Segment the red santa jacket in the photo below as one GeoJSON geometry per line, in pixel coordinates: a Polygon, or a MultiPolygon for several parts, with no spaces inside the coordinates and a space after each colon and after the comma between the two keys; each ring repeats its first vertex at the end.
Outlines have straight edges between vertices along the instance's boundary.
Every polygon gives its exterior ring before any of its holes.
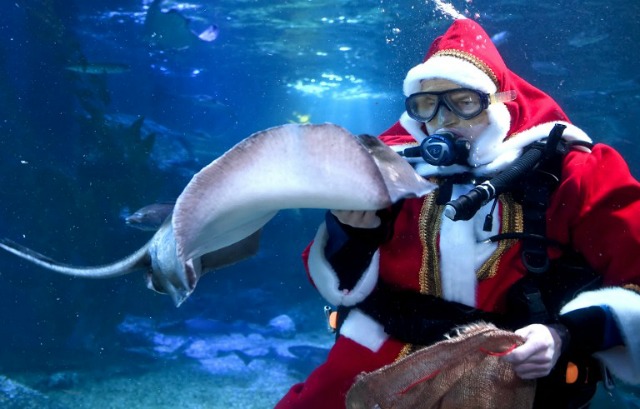
{"type": "MultiPolygon", "coordinates": [[[[522,207],[507,195],[502,196],[495,212],[493,230],[485,233],[482,228],[485,215],[490,211],[490,205],[484,206],[471,221],[451,221],[442,215],[443,206],[436,204],[437,191],[423,198],[406,200],[395,221],[393,237],[379,248],[371,264],[354,289],[348,292],[338,290],[337,278],[322,254],[324,234],[321,228],[312,247],[304,256],[311,279],[323,296],[332,304],[352,306],[366,297],[379,279],[399,287],[438,296],[489,311],[504,312],[506,294],[510,287],[526,273],[520,255],[521,243],[515,240],[495,243],[484,242],[488,237],[498,233],[522,231],[522,207]]],[[[547,237],[575,248],[603,277],[603,289],[584,292],[564,306],[562,313],[594,305],[607,305],[613,312],[627,347],[599,353],[599,357],[620,377],[631,382],[640,382],[640,338],[637,333],[640,323],[640,219],[640,185],[631,175],[625,162],[616,151],[606,145],[596,145],[591,152],[572,151],[564,158],[560,184],[552,194],[547,213],[547,237]]],[[[410,136],[394,134],[381,137],[390,146],[415,142],[410,136]]],[[[371,342],[370,337],[362,337],[362,343],[373,349],[383,344],[386,335],[381,333],[378,342],[371,342]]],[[[363,328],[346,328],[344,333],[358,339],[363,328]]],[[[466,193],[472,186],[455,186],[454,195],[466,193]]],[[[551,251],[551,258],[560,255],[551,251]]]]}

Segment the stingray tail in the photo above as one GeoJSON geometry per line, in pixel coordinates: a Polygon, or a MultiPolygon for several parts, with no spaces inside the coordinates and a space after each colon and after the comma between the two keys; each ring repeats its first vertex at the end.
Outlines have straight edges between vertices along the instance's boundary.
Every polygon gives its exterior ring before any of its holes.
{"type": "Polygon", "coordinates": [[[148,250],[149,243],[131,255],[113,263],[104,265],[87,267],[67,265],[54,260],[49,257],[35,251],[6,238],[0,239],[0,248],[34,264],[49,270],[63,274],[87,278],[109,278],[127,274],[133,271],[145,268],[149,265],[148,250]]]}

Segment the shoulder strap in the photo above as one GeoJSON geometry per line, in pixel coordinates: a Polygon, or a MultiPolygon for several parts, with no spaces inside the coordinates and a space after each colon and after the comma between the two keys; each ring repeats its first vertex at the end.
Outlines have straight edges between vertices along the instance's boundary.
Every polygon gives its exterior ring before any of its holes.
{"type": "MultiPolygon", "coordinates": [[[[536,274],[547,272],[549,265],[547,254],[547,241],[538,239],[546,237],[546,212],[549,205],[549,197],[559,182],[559,169],[551,169],[551,167],[544,166],[533,171],[523,182],[522,198],[523,216],[523,230],[524,234],[522,248],[522,261],[529,272],[536,274]]],[[[562,157],[558,155],[553,161],[561,162],[562,157]]]]}
{"type": "Polygon", "coordinates": [[[530,273],[539,274],[546,272],[549,267],[549,260],[547,254],[547,241],[538,239],[546,236],[546,212],[549,205],[550,195],[560,182],[562,161],[568,150],[567,143],[562,140],[562,133],[566,127],[562,125],[556,125],[552,130],[546,140],[532,144],[532,148],[537,144],[544,144],[544,155],[539,163],[523,180],[521,185],[524,226],[523,225],[524,234],[521,257],[525,266],[530,273]]]}
{"type": "Polygon", "coordinates": [[[533,144],[544,144],[544,156],[538,165],[524,177],[520,184],[521,202],[523,209],[523,226],[521,258],[524,265],[528,272],[527,276],[519,283],[519,292],[522,306],[528,322],[548,322],[551,316],[543,299],[539,283],[549,269],[549,260],[547,252],[547,248],[550,243],[546,238],[546,214],[551,194],[559,184],[562,162],[567,150],[567,144],[561,138],[565,126],[556,126],[545,141],[537,142],[533,144]]]}

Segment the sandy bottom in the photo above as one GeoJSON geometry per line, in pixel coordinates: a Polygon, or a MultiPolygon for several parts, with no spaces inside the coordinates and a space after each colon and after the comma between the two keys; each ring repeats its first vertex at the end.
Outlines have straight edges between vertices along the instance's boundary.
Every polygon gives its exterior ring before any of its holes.
{"type": "MultiPolygon", "coordinates": [[[[131,367],[107,367],[100,370],[74,371],[78,376],[77,382],[71,388],[43,391],[52,401],[70,409],[98,408],[113,409],[151,408],[155,409],[238,408],[272,408],[293,384],[302,380],[302,374],[290,374],[287,368],[277,363],[256,360],[251,363],[252,370],[242,374],[214,375],[203,370],[197,362],[183,360],[131,367]]],[[[37,373],[15,374],[10,378],[36,390],[46,375],[37,373]]]]}
{"type": "MultiPolygon", "coordinates": [[[[6,374],[13,380],[45,394],[53,404],[50,408],[73,409],[166,409],[197,409],[201,408],[214,409],[263,409],[272,408],[292,385],[305,379],[311,369],[307,367],[301,372],[284,363],[271,359],[254,359],[246,365],[246,370],[238,371],[236,366],[230,367],[228,373],[224,373],[224,365],[216,367],[219,373],[210,373],[200,362],[182,357],[170,359],[142,359],[137,356],[118,355],[109,359],[100,359],[101,364],[86,362],[83,366],[78,363],[72,364],[67,360],[63,366],[75,368],[67,372],[74,374],[74,382],[70,387],[48,388],[42,384],[51,377],[51,372],[26,372],[6,374]]],[[[619,385],[614,391],[607,391],[600,387],[591,405],[592,409],[640,409],[640,388],[619,385]]]]}

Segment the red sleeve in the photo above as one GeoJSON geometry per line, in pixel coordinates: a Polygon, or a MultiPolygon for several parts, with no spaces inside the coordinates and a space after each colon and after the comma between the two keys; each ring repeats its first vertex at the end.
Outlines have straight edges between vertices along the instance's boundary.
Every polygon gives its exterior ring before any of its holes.
{"type": "Polygon", "coordinates": [[[406,144],[415,144],[416,140],[401,126],[400,122],[397,122],[379,136],[379,137],[384,143],[390,146],[406,144]]]}
{"type": "Polygon", "coordinates": [[[553,195],[548,213],[549,219],[548,224],[549,236],[570,244],[586,258],[589,264],[604,275],[604,285],[640,285],[640,184],[631,174],[626,163],[619,153],[605,145],[599,144],[589,153],[575,151],[568,154],[564,161],[561,184],[553,195]]]}
{"type": "Polygon", "coordinates": [[[311,284],[315,286],[312,279],[311,278],[308,265],[309,256],[311,247],[313,242],[312,242],[307,245],[307,247],[303,250],[302,255],[302,260],[306,271],[307,277],[311,283],[311,284]]]}

